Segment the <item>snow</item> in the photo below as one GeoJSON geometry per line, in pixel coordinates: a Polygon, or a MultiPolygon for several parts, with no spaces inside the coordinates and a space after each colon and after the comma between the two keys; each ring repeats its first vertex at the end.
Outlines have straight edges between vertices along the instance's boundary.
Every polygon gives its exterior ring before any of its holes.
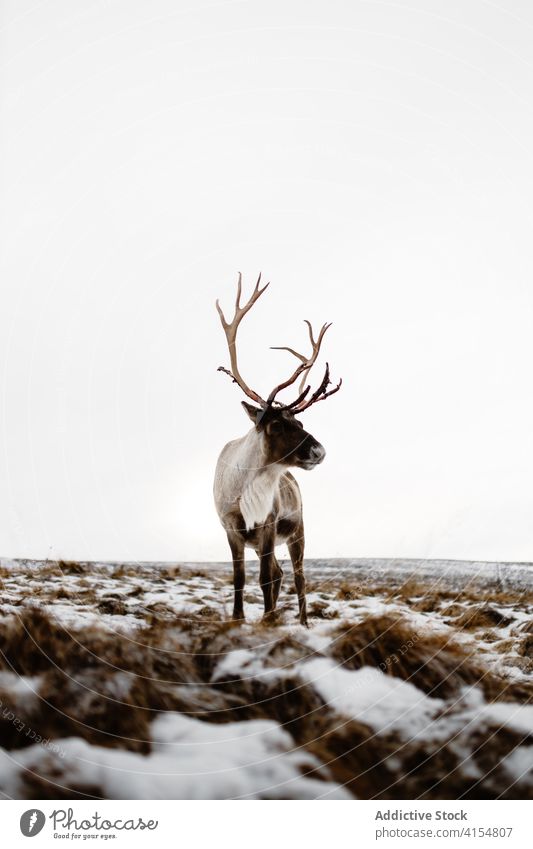
{"type": "Polygon", "coordinates": [[[533,779],[533,746],[524,746],[516,749],[503,760],[502,764],[506,770],[516,782],[521,782],[533,779]]]}
{"type": "Polygon", "coordinates": [[[300,674],[319,694],[328,706],[347,717],[367,724],[377,732],[393,730],[400,732],[405,738],[413,736],[426,728],[444,704],[442,700],[428,697],[420,690],[410,683],[387,675],[372,667],[365,667],[355,671],[345,669],[334,664],[331,660],[324,658],[317,658],[303,664],[300,669],[300,674]]]}
{"type": "Polygon", "coordinates": [[[20,676],[14,673],[6,671],[0,671],[0,689],[7,691],[16,699],[24,700],[27,704],[30,699],[36,696],[41,683],[41,676],[20,676]]]}
{"type": "Polygon", "coordinates": [[[256,654],[250,650],[246,649],[239,649],[230,652],[218,663],[212,678],[213,682],[224,681],[239,678],[257,676],[265,673],[261,660],[257,658],[256,654]]]}
{"type": "Polygon", "coordinates": [[[295,748],[292,738],[273,721],[261,720],[238,722],[219,725],[207,723],[175,713],[168,713],[153,722],[154,749],[152,753],[146,756],[126,751],[93,746],[78,738],[68,738],[55,743],[59,751],[37,746],[8,753],[0,749],[0,790],[11,798],[21,798],[21,770],[26,769],[38,775],[50,775],[57,786],[74,786],[89,796],[95,795],[115,799],[220,799],[224,798],[279,799],[315,799],[324,794],[333,799],[353,798],[338,784],[309,777],[304,774],[320,765],[313,757],[295,748]]]}
{"type": "Polygon", "coordinates": [[[502,726],[506,726],[512,728],[520,733],[533,736],[533,705],[519,705],[512,703],[499,702],[486,705],[480,710],[480,718],[484,717],[502,726]]]}

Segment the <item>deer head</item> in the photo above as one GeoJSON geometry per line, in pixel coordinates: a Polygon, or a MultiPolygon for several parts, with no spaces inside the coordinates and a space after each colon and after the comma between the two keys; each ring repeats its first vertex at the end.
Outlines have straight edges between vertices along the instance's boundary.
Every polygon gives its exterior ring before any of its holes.
{"type": "Polygon", "coordinates": [[[312,468],[324,459],[325,451],[321,444],[310,434],[304,430],[301,422],[295,417],[314,404],[329,397],[340,389],[342,380],[332,389],[328,389],[330,382],[329,366],[326,362],[324,377],[315,391],[311,393],[311,385],[306,383],[310,372],[318,357],[324,336],[331,324],[325,323],[315,340],[311,323],[306,319],[311,345],[311,353],[307,356],[287,346],[271,346],[276,350],[286,350],[301,362],[289,377],[275,386],[265,399],[247,385],[239,371],[236,342],[238,328],[243,318],[267,288],[269,283],[260,288],[261,274],[258,279],[249,300],[241,307],[242,277],[239,273],[234,316],[231,322],[227,321],[217,299],[216,305],[227,340],[231,369],[221,366],[217,369],[230,376],[246,395],[259,406],[255,406],[243,401],[242,405],[254,424],[258,433],[262,433],[266,464],[276,463],[308,469],[312,468]],[[291,402],[284,404],[276,400],[277,395],[283,390],[295,384],[300,377],[297,398],[291,402]]]}

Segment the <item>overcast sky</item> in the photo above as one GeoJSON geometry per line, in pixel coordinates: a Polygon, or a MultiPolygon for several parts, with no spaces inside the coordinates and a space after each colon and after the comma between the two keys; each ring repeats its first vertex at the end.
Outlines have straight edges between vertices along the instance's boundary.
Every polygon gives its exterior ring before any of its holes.
{"type": "Polygon", "coordinates": [[[295,363],[268,345],[306,346],[305,319],[334,322],[323,345],[334,376],[345,379],[340,393],[304,414],[304,425],[326,446],[327,460],[314,472],[296,472],[304,494],[308,556],[395,556],[533,560],[532,244],[533,6],[521,0],[478,0],[199,2],[112,0],[1,2],[0,69],[2,263],[0,325],[0,555],[11,556],[190,560],[227,559],[230,554],[212,502],[212,475],[220,448],[249,429],[238,389],[215,368],[229,361],[214,304],[216,296],[230,312],[238,270],[249,288],[260,270],[272,284],[241,327],[241,370],[259,392],[267,392],[295,363]]]}

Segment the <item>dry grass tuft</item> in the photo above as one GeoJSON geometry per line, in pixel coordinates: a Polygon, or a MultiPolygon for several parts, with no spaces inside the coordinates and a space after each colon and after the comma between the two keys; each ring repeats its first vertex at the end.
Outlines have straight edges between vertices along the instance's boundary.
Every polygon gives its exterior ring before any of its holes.
{"type": "Polygon", "coordinates": [[[87,571],[85,566],[77,561],[59,560],[57,563],[57,568],[64,574],[83,574],[87,571]]]}
{"type": "Polygon", "coordinates": [[[367,665],[376,667],[384,672],[415,684],[428,695],[445,698],[457,693],[461,686],[478,682],[484,676],[472,659],[472,654],[446,634],[418,632],[409,620],[389,614],[369,617],[357,624],[340,626],[335,633],[331,649],[332,655],[348,668],[357,669],[367,665]]]}
{"type": "Polygon", "coordinates": [[[469,607],[453,620],[454,626],[461,629],[477,629],[506,626],[512,623],[514,619],[501,613],[501,612],[487,604],[480,604],[469,607]]]}
{"type": "Polygon", "coordinates": [[[308,613],[309,617],[324,619],[334,619],[339,617],[339,611],[331,606],[328,601],[321,601],[317,600],[312,602],[308,606],[308,613]]]}

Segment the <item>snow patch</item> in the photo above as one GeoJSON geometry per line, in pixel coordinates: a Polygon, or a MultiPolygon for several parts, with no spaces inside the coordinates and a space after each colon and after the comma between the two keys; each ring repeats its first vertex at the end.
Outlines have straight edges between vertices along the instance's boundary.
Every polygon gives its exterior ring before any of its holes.
{"type": "Polygon", "coordinates": [[[428,727],[444,703],[441,699],[430,698],[412,684],[387,675],[372,667],[365,667],[355,671],[345,669],[334,664],[331,660],[324,658],[317,658],[304,663],[300,668],[300,673],[330,707],[339,713],[368,725],[377,732],[381,732],[393,730],[401,732],[405,737],[411,737],[428,727]]]}
{"type": "MultiPolygon", "coordinates": [[[[90,795],[96,794],[113,799],[142,799],[148,796],[154,799],[317,799],[324,795],[336,799],[353,798],[343,787],[331,781],[312,778],[305,774],[320,766],[317,760],[294,745],[291,736],[272,720],[260,720],[215,724],[207,723],[176,713],[167,713],[156,720],[152,725],[154,743],[153,752],[147,756],[121,750],[93,746],[79,738],[69,738],[55,742],[58,752],[38,746],[10,752],[0,749],[0,791],[13,798],[23,798],[23,770],[28,770],[51,781],[51,787],[74,787],[90,795]]],[[[328,773],[321,767],[325,779],[328,773]]]]}

